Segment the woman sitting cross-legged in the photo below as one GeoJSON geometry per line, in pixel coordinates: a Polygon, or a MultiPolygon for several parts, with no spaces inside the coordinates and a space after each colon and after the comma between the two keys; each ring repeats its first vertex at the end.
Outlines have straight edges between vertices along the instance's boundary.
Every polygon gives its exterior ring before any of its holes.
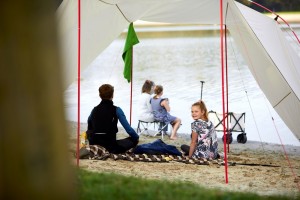
{"type": "Polygon", "coordinates": [[[99,145],[106,148],[110,153],[124,153],[128,150],[135,147],[139,141],[139,136],[135,131],[129,124],[124,113],[121,108],[114,105],[112,100],[114,95],[114,87],[108,84],[102,84],[99,89],[99,95],[102,100],[101,100],[100,104],[93,108],[90,115],[88,119],[88,131],[87,129],[89,144],[92,145],[99,145]],[[118,140],[116,136],[118,129],[117,124],[119,120],[120,122],[130,137],[118,140]]]}

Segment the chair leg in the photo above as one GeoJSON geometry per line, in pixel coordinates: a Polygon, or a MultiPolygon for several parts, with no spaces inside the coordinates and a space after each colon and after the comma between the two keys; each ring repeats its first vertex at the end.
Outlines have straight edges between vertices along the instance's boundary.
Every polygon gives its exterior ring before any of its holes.
{"type": "Polygon", "coordinates": [[[145,130],[144,126],[142,121],[139,120],[137,128],[137,133],[138,135],[142,134],[145,130]],[[143,131],[142,129],[143,127],[143,131]]]}
{"type": "Polygon", "coordinates": [[[146,131],[149,136],[148,127],[148,122],[142,122],[142,125],[144,129],[143,128],[143,132],[146,131]],[[146,124],[146,125],[145,126],[145,124],[146,124]]]}
{"type": "Polygon", "coordinates": [[[139,120],[137,128],[137,134],[139,135],[146,131],[147,133],[148,134],[149,134],[148,129],[148,123],[150,122],[146,122],[139,120]]]}
{"type": "Polygon", "coordinates": [[[141,133],[140,124],[140,119],[138,122],[137,130],[137,134],[140,135],[142,133],[139,134],[140,131],[141,133]]]}
{"type": "Polygon", "coordinates": [[[164,137],[164,128],[168,126],[168,124],[166,122],[165,124],[161,129],[162,141],[164,137]]]}
{"type": "MultiPolygon", "coordinates": [[[[163,126],[159,125],[160,129],[160,130],[157,131],[154,136],[156,136],[160,133],[161,133],[162,139],[163,141],[164,135],[164,130],[166,126],[167,128],[168,124],[164,124],[163,126]]],[[[163,122],[156,122],[161,124],[163,122]]]]}

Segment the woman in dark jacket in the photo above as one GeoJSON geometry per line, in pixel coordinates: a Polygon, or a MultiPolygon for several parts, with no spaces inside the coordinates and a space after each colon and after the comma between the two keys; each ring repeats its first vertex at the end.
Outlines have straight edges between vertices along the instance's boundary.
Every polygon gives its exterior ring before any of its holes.
{"type": "Polygon", "coordinates": [[[87,131],[89,143],[91,145],[99,145],[104,147],[111,153],[123,153],[137,145],[139,140],[139,136],[135,131],[129,124],[124,113],[120,107],[114,106],[112,101],[114,92],[114,87],[108,84],[104,84],[99,87],[99,95],[102,100],[101,100],[100,104],[93,108],[90,115],[88,119],[88,129],[87,131]],[[118,131],[118,126],[117,128],[118,119],[126,131],[129,135],[129,137],[119,140],[116,139],[116,135],[118,131]]]}

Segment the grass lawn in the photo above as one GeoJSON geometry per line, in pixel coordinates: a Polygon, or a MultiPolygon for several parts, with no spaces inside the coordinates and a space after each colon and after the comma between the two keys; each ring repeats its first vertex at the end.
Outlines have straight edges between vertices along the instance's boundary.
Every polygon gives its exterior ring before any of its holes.
{"type": "Polygon", "coordinates": [[[150,180],[134,177],[129,177],[113,174],[91,172],[80,169],[78,172],[79,200],[97,200],[110,199],[115,200],[120,199],[125,200],[130,199],[135,200],[139,199],[146,200],[165,200],[169,199],[172,200],[184,200],[201,199],[218,200],[222,199],[231,200],[254,200],[266,199],[270,200],[281,199],[289,199],[291,198],[280,196],[260,196],[256,194],[250,193],[227,192],[215,189],[206,189],[195,184],[184,182],[175,182],[150,180]]]}

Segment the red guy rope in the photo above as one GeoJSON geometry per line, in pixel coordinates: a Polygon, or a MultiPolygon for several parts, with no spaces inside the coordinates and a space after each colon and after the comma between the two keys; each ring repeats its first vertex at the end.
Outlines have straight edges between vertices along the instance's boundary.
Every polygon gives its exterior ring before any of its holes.
{"type": "Polygon", "coordinates": [[[260,4],[253,1],[249,0],[250,2],[264,9],[265,10],[266,10],[271,13],[275,15],[277,15],[275,16],[279,18],[289,27],[293,34],[296,38],[300,45],[300,41],[297,35],[289,24],[289,23],[285,21],[287,20],[284,20],[281,16],[276,13],[265,7],[260,4]]]}

